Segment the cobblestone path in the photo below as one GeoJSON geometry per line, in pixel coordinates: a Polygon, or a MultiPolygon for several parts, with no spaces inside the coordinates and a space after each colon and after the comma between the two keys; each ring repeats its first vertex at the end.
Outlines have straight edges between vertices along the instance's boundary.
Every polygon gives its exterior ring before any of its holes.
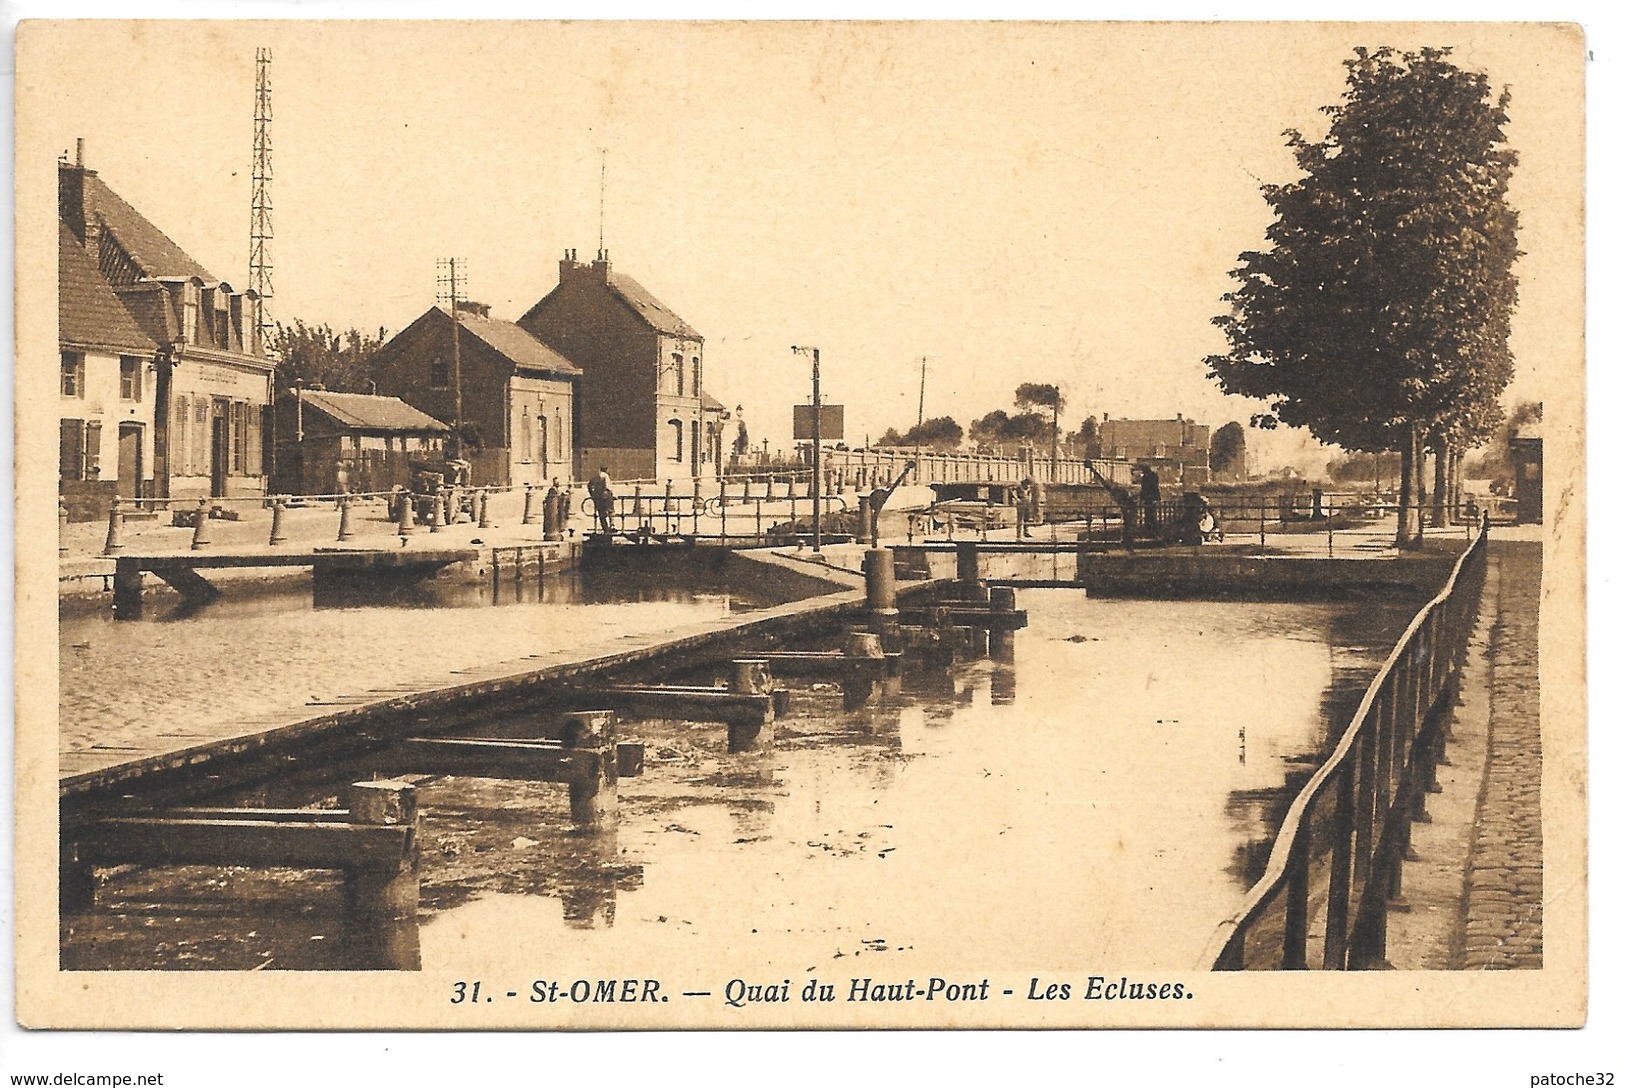
{"type": "Polygon", "coordinates": [[[1466,924],[1454,965],[1468,970],[1542,967],[1542,903],[1543,875],[1540,779],[1542,766],[1539,710],[1538,627],[1542,557],[1539,543],[1493,541],[1489,558],[1500,574],[1497,616],[1490,636],[1491,686],[1488,769],[1478,808],[1466,887],[1466,924]]]}

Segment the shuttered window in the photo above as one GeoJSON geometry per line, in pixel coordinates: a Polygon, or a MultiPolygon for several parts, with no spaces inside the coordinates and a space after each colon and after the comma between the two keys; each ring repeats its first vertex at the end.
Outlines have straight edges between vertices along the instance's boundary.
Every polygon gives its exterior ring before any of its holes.
{"type": "Polygon", "coordinates": [[[60,441],[59,470],[61,481],[78,480],[83,478],[83,420],[63,418],[60,422],[60,441]]]}

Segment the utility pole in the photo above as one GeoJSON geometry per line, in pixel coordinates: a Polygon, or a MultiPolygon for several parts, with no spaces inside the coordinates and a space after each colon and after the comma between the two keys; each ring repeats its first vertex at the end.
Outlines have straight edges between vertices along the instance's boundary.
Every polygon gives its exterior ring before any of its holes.
{"type": "Polygon", "coordinates": [[[792,346],[792,352],[801,355],[810,355],[812,360],[812,482],[810,495],[812,508],[813,552],[821,553],[821,495],[822,491],[820,354],[818,347],[806,347],[792,346]]]}
{"type": "Polygon", "coordinates": [[[460,290],[466,278],[466,269],[460,273],[457,258],[445,258],[439,262],[441,273],[437,281],[444,289],[452,319],[451,356],[451,383],[453,394],[453,431],[451,437],[452,451],[457,459],[462,459],[462,440],[463,420],[460,357],[460,315],[459,310],[460,290]]]}
{"type": "Polygon", "coordinates": [[[921,369],[919,402],[917,426],[917,435],[920,429],[923,429],[923,418],[926,378],[927,356],[921,355],[921,369]]]}

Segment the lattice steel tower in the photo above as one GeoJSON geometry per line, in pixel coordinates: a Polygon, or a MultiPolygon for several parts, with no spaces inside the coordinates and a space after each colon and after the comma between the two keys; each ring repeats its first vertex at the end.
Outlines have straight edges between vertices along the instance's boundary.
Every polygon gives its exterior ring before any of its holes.
{"type": "Polygon", "coordinates": [[[272,153],[271,130],[272,116],[269,71],[272,56],[270,48],[256,48],[256,90],[254,124],[249,272],[250,286],[260,296],[255,308],[255,323],[261,333],[261,344],[269,345],[272,328],[268,304],[273,294],[271,243],[273,235],[271,187],[272,177],[272,153]]]}

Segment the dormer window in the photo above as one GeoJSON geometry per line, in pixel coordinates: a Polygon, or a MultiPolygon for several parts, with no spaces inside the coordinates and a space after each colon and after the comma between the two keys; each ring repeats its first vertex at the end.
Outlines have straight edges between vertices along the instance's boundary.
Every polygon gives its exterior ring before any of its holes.
{"type": "Polygon", "coordinates": [[[230,333],[231,323],[230,301],[226,291],[222,289],[215,293],[215,307],[212,315],[215,346],[224,350],[229,350],[231,343],[230,333]]]}
{"type": "Polygon", "coordinates": [[[195,284],[187,283],[182,286],[182,340],[187,343],[197,343],[199,307],[198,289],[195,284]]]}
{"type": "Polygon", "coordinates": [[[441,390],[449,389],[450,383],[449,364],[441,358],[434,358],[429,365],[429,388],[441,390]]]}

